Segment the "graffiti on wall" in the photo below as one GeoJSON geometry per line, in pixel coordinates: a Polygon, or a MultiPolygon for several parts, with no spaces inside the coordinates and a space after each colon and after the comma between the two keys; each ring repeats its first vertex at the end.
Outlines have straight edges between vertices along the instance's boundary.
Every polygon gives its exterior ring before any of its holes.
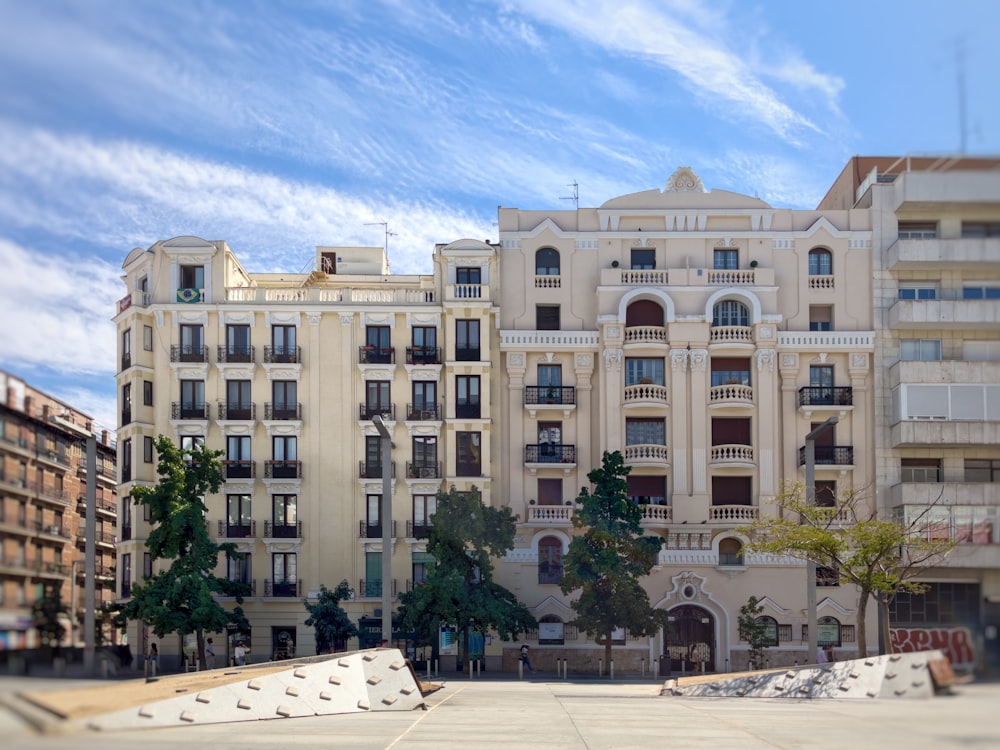
{"type": "Polygon", "coordinates": [[[890,628],[890,639],[895,652],[912,652],[939,649],[945,654],[955,668],[972,670],[975,666],[975,654],[972,637],[969,630],[963,627],[951,628],[939,627],[941,628],[890,628]]]}

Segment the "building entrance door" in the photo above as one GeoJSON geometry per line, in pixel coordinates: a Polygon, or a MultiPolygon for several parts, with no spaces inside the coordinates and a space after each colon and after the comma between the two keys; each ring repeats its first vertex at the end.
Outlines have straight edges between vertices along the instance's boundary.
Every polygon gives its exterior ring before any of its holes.
{"type": "Polygon", "coordinates": [[[716,671],[715,619],[709,611],[697,605],[686,605],[671,609],[669,625],[664,632],[664,654],[670,656],[671,670],[677,672],[716,671]]]}

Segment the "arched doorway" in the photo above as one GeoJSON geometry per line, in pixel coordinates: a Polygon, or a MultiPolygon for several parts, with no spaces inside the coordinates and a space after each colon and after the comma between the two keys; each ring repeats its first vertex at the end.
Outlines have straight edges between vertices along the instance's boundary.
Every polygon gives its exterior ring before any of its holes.
{"type": "Polygon", "coordinates": [[[703,669],[707,672],[716,670],[715,617],[707,610],[697,605],[683,605],[670,610],[668,627],[664,631],[664,654],[670,656],[670,667],[672,671],[694,672],[703,669]]]}

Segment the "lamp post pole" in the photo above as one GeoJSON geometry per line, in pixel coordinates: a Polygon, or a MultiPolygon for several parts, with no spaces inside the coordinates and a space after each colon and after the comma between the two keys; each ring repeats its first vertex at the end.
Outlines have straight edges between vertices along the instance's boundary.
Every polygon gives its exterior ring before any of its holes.
{"type": "Polygon", "coordinates": [[[380,517],[382,528],[382,573],[381,590],[382,612],[382,638],[391,646],[392,636],[392,597],[391,574],[392,532],[391,526],[392,518],[391,504],[392,478],[391,451],[392,445],[391,436],[380,415],[374,415],[372,420],[380,435],[382,474],[383,484],[380,517]]]}
{"type": "MultiPolygon", "coordinates": [[[[807,605],[808,651],[806,663],[813,663],[817,660],[818,652],[817,611],[816,566],[815,561],[809,560],[807,564],[807,605]]],[[[805,462],[806,504],[810,506],[815,505],[815,440],[818,436],[838,423],[838,418],[834,416],[829,418],[806,435],[805,442],[805,462]]]]}

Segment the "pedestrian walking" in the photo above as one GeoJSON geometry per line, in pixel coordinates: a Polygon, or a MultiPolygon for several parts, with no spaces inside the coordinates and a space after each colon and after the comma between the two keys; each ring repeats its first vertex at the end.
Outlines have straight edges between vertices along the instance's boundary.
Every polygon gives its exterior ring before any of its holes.
{"type": "Polygon", "coordinates": [[[205,647],[205,653],[206,669],[214,669],[215,655],[214,647],[212,638],[208,638],[205,647]]]}
{"type": "Polygon", "coordinates": [[[533,668],[530,661],[529,656],[529,647],[527,644],[523,644],[520,650],[520,660],[522,664],[526,667],[529,672],[533,674],[535,670],[533,668]]]}
{"type": "Polygon", "coordinates": [[[157,673],[158,661],[158,648],[156,643],[151,643],[148,655],[149,674],[154,677],[157,673]]]}

